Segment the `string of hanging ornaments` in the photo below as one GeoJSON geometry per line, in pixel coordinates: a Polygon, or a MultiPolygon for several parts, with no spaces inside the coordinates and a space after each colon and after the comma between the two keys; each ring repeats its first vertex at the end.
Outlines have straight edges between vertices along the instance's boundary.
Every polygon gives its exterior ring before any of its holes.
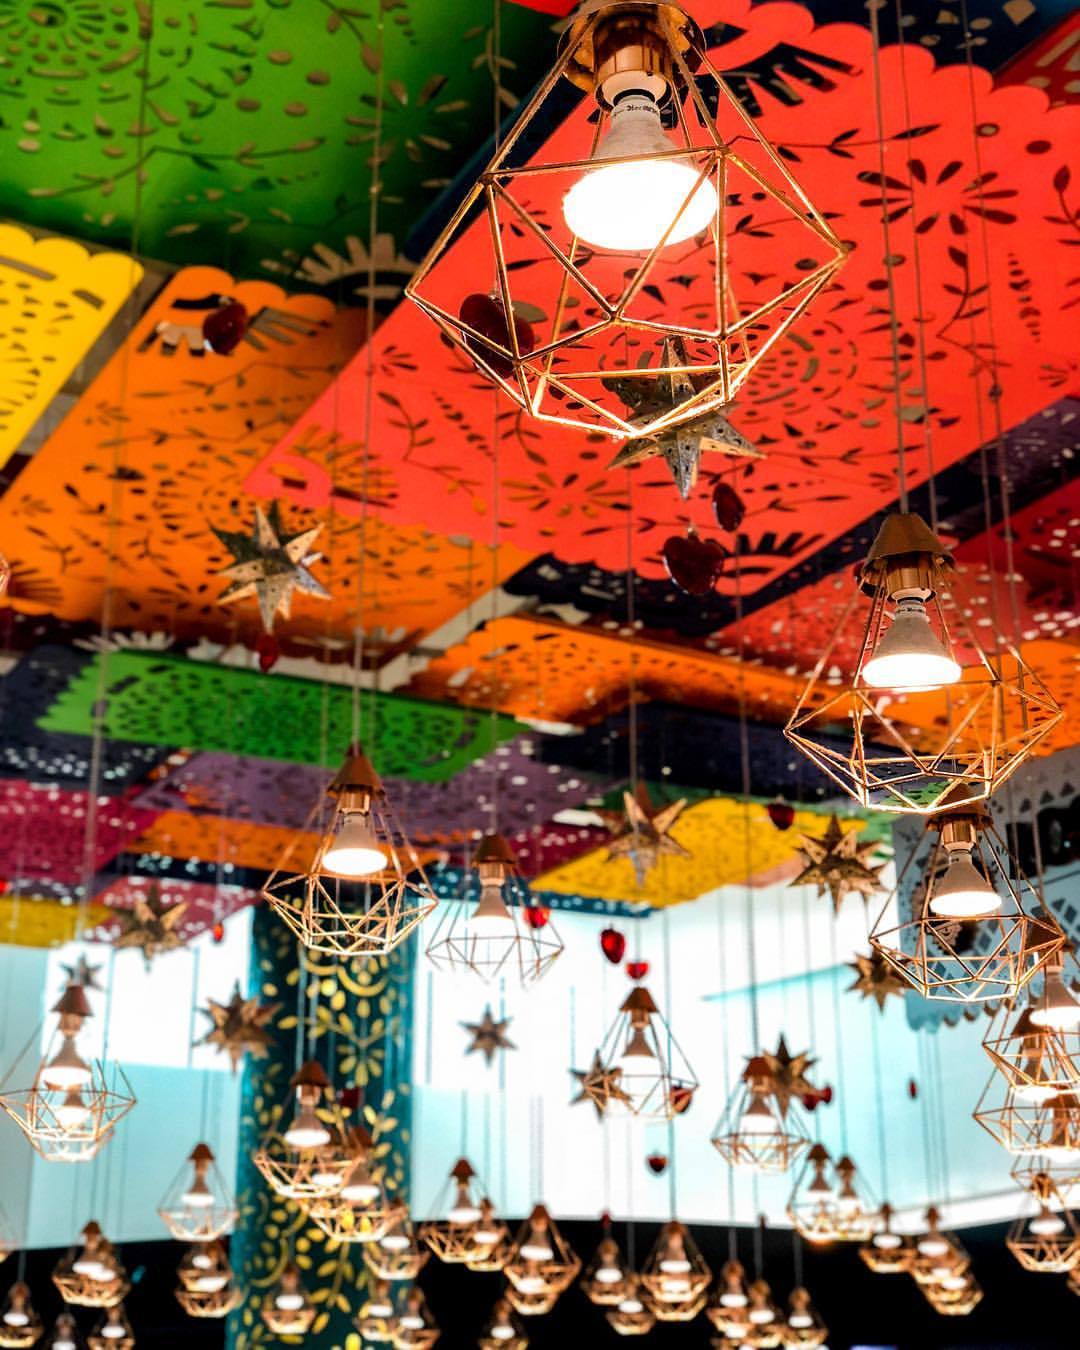
{"type": "Polygon", "coordinates": [[[513,848],[501,834],[494,830],[479,841],[470,865],[480,887],[475,902],[470,896],[444,904],[442,914],[427,949],[427,956],[437,969],[453,974],[471,973],[488,982],[497,979],[510,979],[525,987],[541,979],[565,948],[546,909],[536,905],[513,848]]]}
{"type": "Polygon", "coordinates": [[[77,1040],[86,1020],[94,1015],[83,985],[71,981],[51,1011],[57,1015],[57,1023],[30,1087],[0,1091],[0,1105],[45,1161],[71,1163],[90,1162],[110,1139],[117,1124],[136,1104],[130,1084],[118,1064],[99,1061],[88,1063],[79,1052],[77,1040]]]}
{"type": "Polygon", "coordinates": [[[701,28],[676,5],[648,0],[591,0],[576,11],[565,32],[558,59],[405,288],[408,295],[460,351],[532,417],[632,442],[664,433],[727,407],[759,363],[835,276],[847,250],[709,62],[701,28]],[[761,258],[754,238],[740,232],[732,202],[758,200],[768,203],[771,233],[785,235],[795,280],[771,291],[753,274],[761,258]],[[669,324],[653,296],[687,266],[687,248],[712,280],[697,323],[669,324]],[[446,255],[462,235],[473,229],[483,234],[491,290],[472,293],[446,255]],[[562,210],[542,215],[534,208],[540,186],[562,198],[562,210]],[[565,81],[593,96],[564,116],[565,81]],[[627,368],[627,344],[640,350],[635,365],[627,368]],[[795,261],[806,258],[806,270],[794,272],[795,261]]]}
{"type": "Polygon", "coordinates": [[[344,957],[375,957],[390,954],[427,916],[437,904],[419,857],[400,822],[378,774],[360,746],[356,743],[308,818],[302,833],[289,842],[262,892],[263,898],[309,951],[344,957]],[[320,839],[309,865],[296,869],[296,856],[312,832],[320,839]]]}
{"type": "Polygon", "coordinates": [[[1014,998],[1030,979],[1059,955],[1066,938],[1034,885],[1011,856],[984,802],[956,806],[947,794],[944,808],[927,818],[927,832],[933,837],[928,859],[920,849],[912,851],[869,937],[874,950],[926,999],[963,1003],[1014,998]],[[913,915],[897,924],[897,912],[913,915]]]}

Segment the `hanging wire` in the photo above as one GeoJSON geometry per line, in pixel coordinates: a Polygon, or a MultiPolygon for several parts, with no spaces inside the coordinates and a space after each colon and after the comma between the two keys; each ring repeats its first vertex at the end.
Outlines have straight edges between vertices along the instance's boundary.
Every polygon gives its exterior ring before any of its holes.
{"type": "Polygon", "coordinates": [[[870,1010],[873,1065],[874,1071],[874,1086],[880,1174],[883,1200],[888,1200],[890,1195],[890,1182],[888,1162],[887,1132],[879,1030],[878,1023],[881,1016],[874,1010],[870,1010]]]}
{"type": "Polygon", "coordinates": [[[902,398],[902,378],[894,269],[885,168],[885,139],[883,100],[881,80],[878,5],[872,0],[869,6],[872,41],[872,62],[879,173],[881,197],[882,230],[888,301],[891,360],[893,372],[893,388],[897,441],[897,479],[900,510],[905,513],[909,510],[902,398]]]}

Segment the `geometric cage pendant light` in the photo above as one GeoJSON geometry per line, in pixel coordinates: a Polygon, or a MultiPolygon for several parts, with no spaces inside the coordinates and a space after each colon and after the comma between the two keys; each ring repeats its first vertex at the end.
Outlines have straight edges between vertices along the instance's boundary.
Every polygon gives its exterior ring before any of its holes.
{"type": "Polygon", "coordinates": [[[157,1211],[173,1238],[188,1242],[210,1242],[219,1238],[230,1229],[238,1213],[216,1161],[214,1153],[206,1143],[198,1143],[171,1184],[157,1211]]]}
{"type": "Polygon", "coordinates": [[[82,1025],[93,1013],[83,986],[72,981],[54,1007],[59,1022],[30,1088],[0,1092],[0,1106],[21,1129],[37,1153],[46,1160],[73,1163],[90,1161],[110,1139],[117,1124],[136,1105],[130,1084],[119,1065],[89,1064],[80,1056],[76,1042],[82,1025]]]}
{"type": "Polygon", "coordinates": [[[958,808],[986,799],[1004,783],[1063,716],[1061,708],[1014,648],[987,655],[948,592],[953,560],[943,544],[918,515],[894,513],[886,518],[860,571],[859,582],[786,727],[785,736],[860,805],[889,812],[926,814],[950,805],[958,808]],[[869,613],[860,633],[855,626],[855,607],[865,595],[870,597],[869,613]],[[832,675],[838,666],[843,678],[838,685],[832,675]]]}
{"type": "Polygon", "coordinates": [[[1040,893],[1010,857],[984,803],[955,807],[948,805],[927,820],[927,830],[934,836],[928,860],[918,850],[913,851],[898,878],[896,890],[885,906],[871,934],[871,945],[911,986],[928,999],[963,1003],[1012,998],[1061,951],[1065,936],[1045,907],[1040,893]],[[912,918],[897,922],[896,905],[902,911],[909,905],[912,918]]]}
{"type": "Polygon", "coordinates": [[[405,290],[457,350],[533,417],[622,440],[658,434],[728,406],[759,363],[835,275],[847,250],[707,59],[703,31],[676,4],[653,0],[591,0],[578,9],[566,32],[556,63],[436,241],[405,290]],[[657,294],[679,294],[689,272],[697,282],[683,311],[670,324],[657,294]],[[567,112],[573,86],[585,92],[567,112]]]}
{"type": "Polygon", "coordinates": [[[312,810],[303,833],[287,846],[272,876],[263,887],[262,896],[308,950],[336,956],[384,956],[396,948],[435,907],[437,902],[418,857],[391,805],[380,778],[359,745],[354,745],[323,797],[312,810]],[[309,832],[321,834],[311,864],[297,871],[293,855],[309,832]]]}
{"type": "Polygon", "coordinates": [[[688,1110],[699,1084],[668,1024],[646,987],[638,983],[625,999],[596,1056],[597,1067],[582,1082],[583,1095],[590,1098],[602,1113],[611,1105],[622,1106],[631,1114],[639,1117],[670,1120],[688,1110]]]}

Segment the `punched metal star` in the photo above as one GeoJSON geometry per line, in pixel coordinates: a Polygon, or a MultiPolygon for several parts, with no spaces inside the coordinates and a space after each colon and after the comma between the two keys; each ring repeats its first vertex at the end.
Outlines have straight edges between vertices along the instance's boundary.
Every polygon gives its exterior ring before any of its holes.
{"type": "MultiPolygon", "coordinates": [[[[686,500],[696,485],[702,453],[717,452],[733,457],[758,459],[763,457],[753,444],[732,426],[722,410],[717,410],[652,436],[628,439],[608,467],[626,467],[653,457],[662,457],[670,468],[680,495],[686,500]]],[[[610,376],[603,380],[604,385],[621,399],[633,413],[631,425],[643,425],[665,411],[685,403],[698,392],[691,377],[682,371],[671,370],[650,379],[646,376],[610,376]]],[[[689,365],[682,338],[666,338],[663,344],[661,363],[665,368],[689,365]]],[[[639,363],[639,370],[646,370],[649,357],[645,353],[639,363]]]]}
{"type": "Polygon", "coordinates": [[[292,598],[296,589],[325,600],[331,593],[311,574],[310,567],[322,557],[310,549],[323,527],[321,523],[296,535],[288,535],[283,529],[278,504],[274,502],[266,513],[257,505],[252,535],[211,528],[235,560],[217,574],[229,580],[230,584],[219,598],[219,603],[230,603],[256,595],[264,631],[272,634],[275,615],[290,618],[292,598]]]}
{"type": "Polygon", "coordinates": [[[266,1026],[282,1006],[278,1003],[260,1004],[257,998],[243,998],[237,982],[229,1002],[224,1004],[208,998],[208,1007],[199,1010],[202,1015],[210,1018],[213,1026],[196,1045],[211,1045],[228,1054],[233,1072],[237,1070],[245,1054],[250,1054],[254,1060],[267,1058],[273,1039],[266,1026]]]}
{"type": "Polygon", "coordinates": [[[890,995],[903,996],[909,986],[890,964],[875,950],[868,955],[856,954],[853,962],[847,963],[856,976],[855,982],[849,986],[847,992],[860,992],[863,998],[872,997],[882,1012],[890,995]]]}
{"type": "Polygon", "coordinates": [[[791,886],[815,884],[819,897],[827,894],[831,897],[835,913],[839,911],[847,894],[860,894],[868,898],[880,888],[879,876],[882,866],[872,867],[867,864],[877,848],[876,842],[858,843],[858,830],[844,832],[834,814],[825,833],[820,839],[802,834],[799,848],[805,863],[803,871],[791,882],[791,886]]]}
{"type": "Polygon", "coordinates": [[[655,867],[662,856],[691,857],[690,852],[669,833],[687,804],[685,797],[658,810],[653,807],[645,784],[639,784],[635,795],[627,791],[623,793],[624,813],[600,812],[613,835],[608,845],[608,861],[621,856],[630,858],[633,864],[638,885],[642,885],[648,872],[655,867]]]}
{"type": "Polygon", "coordinates": [[[485,1010],[479,1023],[461,1023],[460,1025],[471,1034],[472,1040],[465,1050],[467,1055],[479,1050],[484,1056],[486,1064],[490,1066],[498,1050],[517,1050],[516,1044],[505,1034],[512,1019],[506,1018],[499,1020],[494,1019],[490,1005],[485,1010]]]}
{"type": "Polygon", "coordinates": [[[571,1100],[571,1105],[587,1101],[593,1105],[598,1119],[603,1119],[608,1106],[613,1102],[630,1105],[631,1099],[620,1083],[622,1072],[618,1067],[606,1068],[597,1050],[589,1069],[585,1071],[571,1070],[572,1075],[578,1080],[579,1094],[571,1100]]]}
{"type": "Polygon", "coordinates": [[[98,976],[103,967],[99,965],[89,965],[85,954],[81,954],[72,965],[62,965],[62,969],[67,978],[69,984],[79,985],[86,991],[101,991],[103,987],[98,981],[98,976]]]}
{"type": "Polygon", "coordinates": [[[122,928],[114,944],[117,949],[134,948],[141,950],[148,967],[155,956],[180,948],[184,942],[177,928],[188,908],[188,902],[181,901],[168,906],[164,906],[158,886],[150,886],[145,897],[136,898],[132,911],[113,911],[121,920],[122,928]]]}
{"type": "Polygon", "coordinates": [[[817,1061],[808,1051],[792,1056],[787,1047],[785,1037],[781,1035],[775,1053],[765,1052],[762,1057],[769,1069],[772,1091],[782,1115],[786,1115],[793,1098],[800,1100],[818,1091],[806,1075],[817,1061]]]}

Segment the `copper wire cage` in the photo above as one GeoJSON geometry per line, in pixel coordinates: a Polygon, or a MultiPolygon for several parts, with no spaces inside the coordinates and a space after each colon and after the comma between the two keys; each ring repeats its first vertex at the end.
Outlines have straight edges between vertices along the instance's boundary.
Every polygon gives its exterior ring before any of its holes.
{"type": "Polygon", "coordinates": [[[970,1273],[963,1276],[953,1276],[940,1285],[926,1285],[922,1290],[925,1298],[934,1311],[940,1316],[969,1316],[984,1298],[984,1290],[970,1273]]]}
{"type": "Polygon", "coordinates": [[[431,913],[437,903],[420,859],[404,830],[374,768],[359,745],[354,745],[337,775],[310,814],[304,832],[290,842],[260,894],[309,951],[344,957],[375,957],[388,955],[431,913]],[[308,833],[318,833],[321,839],[308,866],[295,867],[308,833]]]}
{"type": "Polygon", "coordinates": [[[553,1290],[532,1293],[523,1291],[512,1284],[507,1284],[503,1294],[514,1311],[524,1317],[544,1316],[551,1312],[559,1298],[559,1291],[553,1290]]]}
{"type": "Polygon", "coordinates": [[[403,1300],[401,1308],[392,1326],[391,1340],[396,1350],[427,1350],[436,1343],[440,1336],[440,1330],[432,1315],[422,1290],[415,1284],[408,1288],[403,1300]]]}
{"type": "Polygon", "coordinates": [[[880,1207],[876,1231],[859,1246],[859,1257],[874,1274],[890,1274],[907,1273],[913,1250],[910,1240],[893,1230],[893,1209],[886,1201],[880,1207]]]}
{"type": "Polygon", "coordinates": [[[664,1322],[693,1320],[704,1307],[712,1273],[690,1231],[684,1224],[674,1220],[662,1226],[653,1247],[640,1271],[640,1283],[646,1304],[657,1320],[664,1322]]]}
{"type": "Polygon", "coordinates": [[[886,902],[870,936],[871,945],[923,998],[964,1004],[1014,998],[1062,948],[1065,936],[1047,909],[1040,892],[1011,857],[985,806],[945,809],[928,818],[926,830],[934,836],[928,859],[915,849],[898,877],[895,891],[886,902]],[[954,904],[953,880],[959,868],[964,868],[976,901],[985,893],[984,910],[964,916],[954,904]]]}
{"type": "Polygon", "coordinates": [[[363,1342],[388,1343],[392,1340],[392,1334],[395,1317],[395,1312],[391,1281],[379,1278],[371,1279],[368,1295],[354,1322],[363,1342]]]}
{"type": "Polygon", "coordinates": [[[344,1141],[345,1153],[349,1161],[348,1169],[344,1171],[340,1189],[311,1201],[307,1206],[309,1216],[325,1235],[334,1242],[350,1244],[375,1242],[385,1233],[394,1213],[394,1207],[372,1165],[373,1138],[364,1125],[353,1124],[346,1131],[344,1141]]]}
{"type": "Polygon", "coordinates": [[[787,1213],[796,1231],[808,1242],[816,1247],[844,1241],[863,1243],[871,1238],[877,1225],[877,1214],[873,1205],[860,1194],[861,1183],[854,1162],[846,1154],[835,1161],[819,1141],[808,1151],[803,1161],[787,1207],[787,1213]]]}
{"type": "MultiPolygon", "coordinates": [[[[515,1239],[509,1260],[504,1268],[504,1273],[509,1284],[517,1293],[526,1296],[557,1297],[575,1280],[581,1269],[581,1262],[544,1206],[538,1203],[522,1224],[515,1239]]],[[[515,1302],[514,1306],[520,1313],[527,1311],[515,1302]]]]}
{"type": "Polygon", "coordinates": [[[649,1334],[654,1328],[656,1320],[655,1315],[642,1296],[639,1277],[631,1271],[627,1278],[627,1287],[618,1305],[605,1309],[605,1318],[609,1325],[619,1336],[640,1336],[649,1334]]]}
{"type": "Polygon", "coordinates": [[[175,1296],[179,1305],[186,1314],[194,1319],[211,1320],[222,1320],[243,1303],[243,1291],[237,1284],[230,1284],[214,1292],[191,1290],[179,1285],[175,1291],[175,1296]]]}
{"type": "Polygon", "coordinates": [[[1032,1272],[1067,1273],[1080,1265],[1080,1226],[1048,1172],[1036,1172],[1028,1188],[1037,1208],[1034,1216],[1022,1215],[1016,1219],[1006,1238],[1006,1246],[1022,1267],[1032,1272]]]}
{"type": "Polygon", "coordinates": [[[847,250],[709,62],[699,26],[675,5],[652,0],[594,2],[581,7],[568,29],[557,61],[408,284],[405,292],[437,325],[446,339],[534,418],[622,439],[656,434],[729,405],[758,365],[834,277],[847,250]],[[684,172],[685,182],[649,239],[587,243],[548,202],[561,200],[593,170],[622,164],[653,176],[684,172]],[[657,295],[686,270],[709,276],[697,309],[669,322],[657,295]],[[583,100],[533,159],[533,134],[562,100],[565,80],[597,97],[583,100]],[[623,155],[606,134],[625,115],[656,119],[654,140],[623,155]],[[489,294],[469,294],[448,254],[474,230],[468,275],[493,283],[489,294]],[[769,231],[755,232],[751,224],[767,211],[769,231]],[[716,201],[712,213],[697,219],[700,202],[716,201]],[[762,275],[796,277],[768,285],[762,275]],[[628,72],[636,97],[626,101],[628,72]]]}
{"type": "Polygon", "coordinates": [[[828,1329],[812,1301],[808,1290],[802,1286],[798,1286],[790,1293],[788,1310],[784,1318],[783,1345],[787,1347],[819,1347],[824,1345],[828,1337],[828,1329]]]}
{"type": "Polygon", "coordinates": [[[175,1295],[180,1306],[190,1317],[208,1320],[222,1319],[242,1302],[243,1292],[236,1283],[224,1246],[219,1240],[196,1244],[185,1253],[178,1268],[178,1284],[175,1295]]]}
{"type": "Polygon", "coordinates": [[[1052,1029],[1037,1026],[1032,1020],[1032,1008],[1026,1007],[1017,1014],[1011,1004],[999,1009],[983,1042],[983,1047],[1000,1073],[1019,1099],[1039,1104],[1049,1101],[1060,1093],[1075,1091],[1080,1085],[1080,1028],[1052,1029]]]}
{"type": "Polygon", "coordinates": [[[88,1350],[132,1350],[136,1343],[134,1333],[122,1303],[107,1311],[87,1338],[88,1350]]]}
{"type": "Polygon", "coordinates": [[[784,1324],[782,1314],[773,1299],[769,1284],[764,1279],[758,1278],[751,1283],[748,1290],[747,1326],[742,1335],[743,1344],[755,1350],[770,1350],[783,1344],[784,1324]]]}
{"type": "Polygon", "coordinates": [[[305,1206],[339,1193],[355,1161],[346,1145],[341,1113],[333,1100],[328,1077],[318,1061],[310,1060],[302,1064],[290,1081],[290,1098],[275,1108],[268,1129],[252,1157],[254,1164],[272,1191],[283,1198],[294,1200],[305,1206]],[[296,1131],[297,1124],[303,1124],[308,1133],[303,1135],[296,1131]],[[294,1114],[288,1122],[285,1117],[292,1105],[294,1114]]]}
{"type": "Polygon", "coordinates": [[[311,1301],[303,1284],[298,1267],[291,1260],[283,1267],[277,1283],[267,1291],[260,1309],[260,1316],[266,1327],[276,1336],[302,1337],[311,1329],[317,1314],[316,1307],[311,1301]]]}
{"type": "Polygon", "coordinates": [[[384,1232],[374,1242],[362,1244],[362,1251],[365,1266],[376,1279],[392,1281],[414,1280],[432,1255],[430,1249],[419,1241],[410,1218],[407,1206],[398,1200],[392,1206],[384,1232]]]}
{"type": "Polygon", "coordinates": [[[81,1231],[82,1244],[68,1250],[52,1271],[52,1280],[65,1304],[82,1307],[109,1308],[120,1304],[131,1288],[126,1272],[115,1250],[96,1222],[90,1220],[81,1231]]]}
{"type": "Polygon", "coordinates": [[[214,1153],[206,1143],[199,1142],[192,1151],[170,1185],[157,1212],[172,1237],[180,1241],[210,1243],[230,1230],[237,1217],[238,1212],[224,1177],[217,1165],[214,1153]]]}
{"type": "Polygon", "coordinates": [[[749,1326],[747,1315],[750,1301],[745,1278],[745,1269],[737,1259],[728,1259],[721,1269],[719,1281],[706,1310],[708,1319],[714,1328],[724,1336],[738,1342],[749,1326]]]}
{"type": "Polygon", "coordinates": [[[504,1269],[512,1254],[513,1244],[508,1226],[496,1216],[493,1204],[485,1195],[480,1202],[480,1218],[472,1234],[472,1250],[465,1262],[468,1269],[479,1272],[500,1272],[504,1269]]]}
{"type": "Polygon", "coordinates": [[[614,1107],[641,1118],[670,1120],[689,1109],[699,1084],[667,1021],[644,985],[636,985],[626,997],[598,1052],[599,1072],[585,1077],[581,1090],[603,1114],[614,1107]],[[610,1090],[612,1081],[618,1090],[610,1090]]]}
{"type": "Polygon", "coordinates": [[[1013,647],[988,655],[948,593],[953,561],[944,545],[917,514],[893,514],[886,519],[861,570],[858,583],[785,728],[785,736],[823,772],[864,807],[889,812],[927,814],[949,804],[958,808],[983,800],[998,790],[1063,716],[1062,709],[1013,647]],[[872,682],[867,675],[901,630],[894,625],[900,620],[916,626],[915,637],[951,675],[953,683],[905,684],[872,682]],[[867,619],[857,640],[849,641],[856,610],[870,596],[867,619]]]}
{"type": "Polygon", "coordinates": [[[502,1297],[496,1301],[491,1314],[477,1342],[478,1350],[527,1350],[528,1338],[514,1312],[512,1306],[506,1298],[502,1297]]]}
{"type": "Polygon", "coordinates": [[[1045,1103],[1024,1100],[994,1072],[990,1076],[973,1114],[974,1119],[1009,1153],[1022,1157],[1041,1157],[1049,1166],[1080,1169],[1080,1094],[1060,1093],[1045,1103]]]}
{"type": "Polygon", "coordinates": [[[42,1324],[32,1304],[29,1288],[21,1279],[10,1287],[0,1319],[0,1346],[8,1350],[23,1350],[36,1344],[43,1332],[42,1324]]]}
{"type": "Polygon", "coordinates": [[[804,1115],[793,1099],[779,1096],[765,1055],[756,1055],[750,1058],[711,1137],[711,1143],[732,1167],[766,1173],[785,1173],[811,1145],[804,1115]]]}
{"type": "Polygon", "coordinates": [[[628,1268],[618,1244],[610,1232],[610,1224],[606,1222],[604,1234],[593,1256],[585,1268],[579,1283],[580,1288],[590,1302],[601,1307],[613,1307],[621,1303],[630,1288],[633,1275],[628,1268]]]}
{"type": "Polygon", "coordinates": [[[465,1264],[482,1253],[489,1244],[477,1242],[476,1234],[482,1215],[481,1207],[473,1191],[477,1173],[467,1158],[459,1158],[452,1168],[431,1209],[433,1217],[419,1224],[417,1236],[439,1260],[449,1264],[465,1264]]]}
{"type": "Polygon", "coordinates": [[[481,840],[473,857],[468,892],[460,900],[446,903],[426,951],[435,968],[448,973],[477,975],[486,982],[505,978],[527,987],[543,977],[565,949],[547,909],[535,904],[530,888],[520,872],[516,854],[504,837],[492,832],[481,840]],[[477,899],[472,896],[478,886],[477,899]]]}
{"type": "Polygon", "coordinates": [[[969,1272],[971,1263],[970,1256],[956,1235],[942,1230],[940,1211],[932,1205],[926,1212],[927,1231],[915,1238],[908,1269],[916,1283],[925,1291],[949,1282],[954,1283],[969,1272]]]}

